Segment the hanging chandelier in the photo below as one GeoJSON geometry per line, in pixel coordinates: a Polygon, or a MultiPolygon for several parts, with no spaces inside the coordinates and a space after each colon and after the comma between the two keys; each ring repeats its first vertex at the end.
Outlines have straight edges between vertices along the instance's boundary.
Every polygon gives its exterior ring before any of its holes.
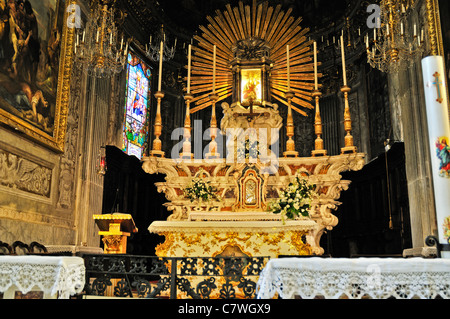
{"type": "Polygon", "coordinates": [[[153,61],[158,62],[160,58],[161,42],[163,42],[163,61],[167,61],[171,60],[174,56],[176,50],[177,38],[175,38],[173,46],[169,46],[166,40],[166,36],[164,30],[164,26],[162,25],[159,33],[157,33],[153,41],[152,36],[150,36],[149,43],[146,47],[146,55],[153,61]]]}
{"type": "Polygon", "coordinates": [[[89,75],[99,78],[110,77],[122,71],[127,61],[128,41],[125,41],[123,35],[120,35],[117,26],[124,18],[124,14],[117,14],[114,5],[116,0],[95,0],[91,2],[91,13],[84,30],[79,30],[77,34],[75,49],[75,65],[87,71],[89,75]]]}
{"type": "Polygon", "coordinates": [[[368,34],[365,39],[368,62],[372,67],[386,73],[397,73],[412,66],[417,59],[423,54],[424,48],[424,40],[423,29],[419,33],[418,26],[418,16],[413,4],[408,0],[380,0],[380,6],[381,12],[380,16],[376,21],[372,37],[368,34]]]}

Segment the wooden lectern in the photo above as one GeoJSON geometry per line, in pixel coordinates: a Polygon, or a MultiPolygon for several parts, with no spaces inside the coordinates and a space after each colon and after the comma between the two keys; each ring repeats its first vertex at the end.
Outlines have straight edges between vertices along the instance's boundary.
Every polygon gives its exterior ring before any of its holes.
{"type": "Polygon", "coordinates": [[[94,215],[93,217],[97,225],[100,230],[99,235],[103,236],[104,250],[105,254],[126,254],[127,237],[129,237],[131,233],[136,233],[138,230],[130,214],[115,213],[111,214],[94,215]]]}

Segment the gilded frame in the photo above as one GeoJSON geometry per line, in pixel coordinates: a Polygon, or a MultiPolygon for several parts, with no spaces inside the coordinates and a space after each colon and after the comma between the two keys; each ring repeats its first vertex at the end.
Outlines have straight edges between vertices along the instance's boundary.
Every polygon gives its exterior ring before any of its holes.
{"type": "Polygon", "coordinates": [[[62,26],[61,35],[61,43],[59,59],[59,64],[57,86],[55,97],[55,104],[53,128],[51,135],[22,118],[9,112],[0,107],[0,123],[14,130],[23,134],[29,139],[36,142],[57,152],[63,152],[65,140],[67,123],[67,118],[70,95],[70,85],[73,61],[73,51],[75,28],[68,26],[68,19],[73,13],[68,11],[69,5],[76,5],[76,0],[57,0],[57,3],[64,5],[64,10],[62,26]]]}

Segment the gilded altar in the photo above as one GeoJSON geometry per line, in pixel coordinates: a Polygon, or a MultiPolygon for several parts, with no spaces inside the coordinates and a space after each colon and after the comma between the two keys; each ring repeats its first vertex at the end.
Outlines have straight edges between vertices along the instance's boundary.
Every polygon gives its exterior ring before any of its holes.
{"type": "Polygon", "coordinates": [[[157,233],[166,237],[166,242],[156,248],[158,255],[165,256],[220,255],[227,247],[236,246],[242,253],[253,256],[266,252],[271,256],[290,255],[323,254],[324,250],[320,246],[320,239],[324,231],[333,229],[338,223],[338,218],[332,213],[340,204],[339,199],[341,192],[348,189],[350,181],[342,179],[340,173],[349,170],[360,170],[364,164],[364,154],[354,153],[334,156],[301,158],[279,157],[279,166],[275,174],[258,174],[264,167],[260,161],[253,163],[227,163],[226,159],[185,161],[154,157],[146,157],[143,162],[143,169],[150,174],[161,173],[166,175],[165,182],[156,183],[158,191],[163,192],[169,202],[165,204],[171,214],[166,221],[153,222],[148,231],[157,233]],[[298,171],[315,185],[318,196],[311,204],[310,219],[282,222],[279,216],[267,211],[267,203],[277,198],[279,194],[295,177],[298,171]],[[220,202],[213,202],[198,209],[197,204],[184,197],[184,189],[194,177],[200,174],[211,182],[221,198],[220,202]],[[253,177],[247,172],[255,172],[253,177]],[[254,185],[249,188],[247,184],[254,185]],[[258,198],[258,202],[252,198],[258,198]]]}
{"type": "MultiPolygon", "coordinates": [[[[185,94],[186,110],[183,134],[182,149],[172,149],[171,158],[166,158],[160,140],[162,129],[160,106],[163,92],[156,92],[157,104],[154,126],[154,140],[150,156],[143,159],[143,170],[150,174],[160,173],[166,175],[165,182],[156,183],[158,191],[164,193],[168,201],[165,206],[170,213],[166,221],[156,221],[150,225],[149,231],[165,236],[165,241],[156,248],[158,256],[192,257],[197,256],[238,256],[321,255],[325,250],[319,246],[323,232],[334,228],[339,222],[333,212],[339,205],[340,192],[348,189],[350,181],[342,180],[341,171],[360,170],[365,165],[364,157],[353,144],[351,115],[348,95],[351,90],[347,85],[345,72],[342,90],[345,107],[344,117],[345,143],[340,155],[328,156],[322,138],[322,125],[319,103],[321,97],[316,46],[314,41],[306,39],[309,29],[300,27],[301,18],[294,19],[288,12],[269,6],[268,2],[258,4],[255,0],[251,6],[245,6],[242,2],[233,10],[229,4],[224,12],[217,11],[214,18],[208,16],[209,26],[200,28],[203,34],[194,36],[196,43],[188,46],[187,84],[185,94]],[[280,198],[284,190],[300,175],[314,186],[315,196],[309,204],[308,217],[286,220],[269,211],[269,203],[280,198]],[[299,157],[294,140],[295,126],[293,112],[307,117],[310,110],[314,111],[315,144],[310,157],[299,157]],[[203,141],[192,140],[191,114],[211,107],[211,117],[208,137],[210,142],[201,158],[194,157],[203,141]],[[216,193],[213,199],[194,201],[186,197],[185,190],[192,180],[206,180],[216,193]],[[216,116],[216,105],[219,101],[224,112],[219,125],[216,116]],[[280,134],[287,134],[284,152],[280,154],[280,134]],[[279,18],[276,23],[268,24],[273,11],[279,18]],[[279,111],[279,106],[287,108],[287,116],[283,118],[279,111]],[[226,142],[221,145],[219,138],[226,137],[226,142]],[[232,15],[237,19],[225,19],[232,15]]],[[[343,66],[345,70],[345,59],[343,55],[343,66]]]]}

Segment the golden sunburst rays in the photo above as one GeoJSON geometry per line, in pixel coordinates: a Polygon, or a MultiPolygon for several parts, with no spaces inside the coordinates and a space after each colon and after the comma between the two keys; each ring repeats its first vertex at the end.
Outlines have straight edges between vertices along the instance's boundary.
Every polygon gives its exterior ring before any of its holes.
{"type": "Polygon", "coordinates": [[[198,44],[192,47],[191,84],[191,93],[194,97],[192,101],[191,114],[199,111],[211,105],[213,101],[208,97],[212,93],[213,71],[213,48],[216,44],[216,93],[218,97],[217,102],[224,100],[231,96],[233,92],[233,75],[230,63],[234,58],[233,49],[239,41],[251,38],[258,38],[264,41],[270,49],[270,58],[273,62],[273,67],[271,71],[270,92],[273,101],[288,105],[284,94],[290,89],[295,95],[291,102],[293,110],[307,117],[306,109],[314,109],[312,102],[312,92],[314,88],[314,69],[313,54],[311,47],[313,42],[307,39],[308,28],[301,28],[302,18],[291,17],[292,9],[282,10],[282,5],[271,6],[266,2],[257,5],[257,1],[253,0],[252,5],[244,5],[242,1],[234,8],[227,4],[224,11],[216,10],[214,17],[207,16],[208,25],[200,27],[201,35],[193,36],[198,44]],[[287,72],[287,44],[289,47],[290,87],[288,87],[287,72]]]}

